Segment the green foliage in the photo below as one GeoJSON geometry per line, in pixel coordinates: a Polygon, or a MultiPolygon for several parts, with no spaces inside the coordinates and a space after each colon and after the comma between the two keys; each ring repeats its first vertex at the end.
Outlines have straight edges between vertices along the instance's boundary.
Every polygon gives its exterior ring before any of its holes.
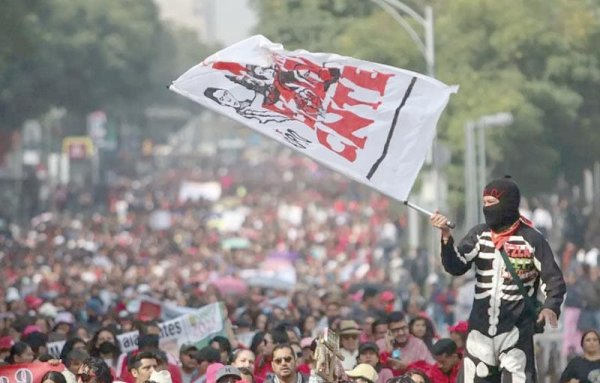
{"type": "MultiPolygon", "coordinates": [[[[563,175],[572,182],[580,181],[582,170],[600,159],[600,48],[600,2],[586,0],[434,0],[427,2],[434,8],[436,49],[436,77],[447,83],[460,85],[460,92],[453,97],[438,127],[439,136],[452,148],[453,162],[446,170],[451,183],[451,200],[458,204],[463,187],[464,125],[484,115],[507,111],[513,113],[515,120],[510,127],[489,129],[486,133],[490,172],[490,177],[509,173],[519,180],[526,194],[548,191],[554,187],[558,176],[563,175]]],[[[425,73],[424,59],[404,29],[390,16],[370,1],[326,1],[312,0],[298,1],[254,0],[259,12],[258,32],[291,48],[300,48],[333,52],[413,70],[425,73]]],[[[403,1],[422,14],[424,1],[403,1]]],[[[406,20],[419,32],[422,28],[406,15],[406,20]]]]}
{"type": "Polygon", "coordinates": [[[0,112],[0,130],[17,130],[25,119],[38,117],[54,106],[66,107],[69,115],[66,121],[76,129],[82,130],[85,115],[94,110],[101,109],[123,121],[142,123],[148,105],[178,103],[179,99],[169,96],[166,86],[178,75],[193,64],[207,51],[198,41],[196,35],[161,24],[156,6],[153,1],[121,0],[96,1],[92,0],[4,0],[0,17],[0,112]]]}

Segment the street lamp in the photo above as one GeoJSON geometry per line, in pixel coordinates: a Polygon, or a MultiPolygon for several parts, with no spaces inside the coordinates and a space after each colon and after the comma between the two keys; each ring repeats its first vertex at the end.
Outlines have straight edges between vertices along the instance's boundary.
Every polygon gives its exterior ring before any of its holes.
{"type": "Polygon", "coordinates": [[[435,67],[434,32],[433,13],[432,6],[425,6],[424,11],[424,15],[421,15],[409,6],[398,0],[371,0],[379,6],[397,21],[407,32],[419,49],[425,60],[426,64],[426,71],[428,76],[434,77],[435,67]],[[424,28],[424,38],[420,37],[418,32],[407,22],[403,15],[403,13],[409,16],[424,28]]]}
{"type": "MultiPolygon", "coordinates": [[[[426,74],[431,77],[435,77],[435,56],[433,10],[431,6],[425,6],[423,15],[401,1],[397,0],[371,0],[387,13],[404,28],[418,48],[425,60],[426,66],[426,74]],[[422,37],[405,18],[405,15],[412,19],[423,28],[422,37]]],[[[433,142],[429,157],[431,161],[432,168],[430,174],[430,178],[433,192],[432,199],[432,204],[445,209],[445,201],[439,201],[440,197],[445,198],[446,193],[440,190],[440,176],[438,166],[434,160],[433,154],[437,144],[437,139],[435,136],[433,142]]],[[[410,247],[415,248],[419,245],[419,230],[418,219],[416,211],[409,210],[408,215],[408,221],[409,243],[410,247]]],[[[429,250],[432,257],[430,262],[433,268],[433,255],[435,251],[437,241],[431,228],[429,235],[429,250]]]]}
{"type": "Polygon", "coordinates": [[[465,228],[467,229],[482,221],[481,211],[482,199],[481,194],[486,182],[487,174],[486,156],[485,133],[486,128],[493,127],[500,127],[510,125],[513,121],[513,117],[511,113],[504,112],[491,115],[486,115],[481,117],[475,121],[469,121],[465,126],[465,134],[466,138],[465,149],[465,190],[466,194],[465,205],[465,228]],[[475,133],[476,129],[478,134],[476,146],[475,139],[475,133]]]}

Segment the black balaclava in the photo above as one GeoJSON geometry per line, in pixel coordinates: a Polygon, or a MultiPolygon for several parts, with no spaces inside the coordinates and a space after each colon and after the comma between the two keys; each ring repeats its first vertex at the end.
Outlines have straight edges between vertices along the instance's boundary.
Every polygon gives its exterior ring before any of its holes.
{"type": "Polygon", "coordinates": [[[520,217],[519,209],[520,199],[520,192],[517,185],[509,175],[503,178],[494,180],[484,187],[483,196],[492,196],[498,199],[499,203],[491,206],[483,207],[483,211],[486,223],[493,231],[498,232],[509,227],[517,221],[520,217]]]}

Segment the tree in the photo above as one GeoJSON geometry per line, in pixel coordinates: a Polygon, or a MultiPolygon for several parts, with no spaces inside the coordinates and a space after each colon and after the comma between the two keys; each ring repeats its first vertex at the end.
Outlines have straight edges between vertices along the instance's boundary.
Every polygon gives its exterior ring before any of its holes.
{"type": "Polygon", "coordinates": [[[89,0],[74,1],[64,0],[6,0],[0,15],[0,119],[0,131],[10,132],[19,129],[25,119],[37,118],[54,106],[67,108],[68,114],[63,122],[66,127],[65,133],[82,134],[85,129],[85,117],[89,112],[100,109],[106,111],[110,118],[140,126],[145,125],[145,111],[149,105],[187,105],[181,98],[174,97],[166,88],[172,80],[196,62],[212,48],[200,44],[195,34],[160,23],[157,9],[153,1],[111,0],[100,2],[89,0]]]}
{"type": "MultiPolygon", "coordinates": [[[[560,174],[573,182],[579,181],[582,169],[600,159],[599,101],[600,71],[600,31],[599,4],[585,0],[533,0],[529,1],[459,0],[450,1],[436,0],[429,3],[434,7],[436,47],[437,77],[444,82],[461,85],[459,93],[453,97],[438,127],[439,136],[452,147],[453,161],[448,171],[455,207],[460,203],[463,185],[464,124],[481,116],[502,111],[512,112],[516,119],[513,126],[488,131],[488,152],[492,175],[512,174],[522,184],[526,194],[551,190],[560,174]]],[[[424,60],[407,34],[392,18],[370,2],[364,0],[362,8],[351,8],[357,4],[349,1],[346,12],[337,13],[319,6],[317,1],[279,2],[272,0],[254,0],[259,4],[260,17],[259,30],[275,41],[292,44],[289,48],[319,49],[422,72],[425,67],[424,60]]],[[[412,1],[410,5],[418,10],[424,2],[412,1]]]]}

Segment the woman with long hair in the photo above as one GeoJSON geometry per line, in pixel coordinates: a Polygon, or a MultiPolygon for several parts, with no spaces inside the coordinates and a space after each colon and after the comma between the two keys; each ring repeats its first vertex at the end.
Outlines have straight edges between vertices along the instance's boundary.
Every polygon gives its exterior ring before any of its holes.
{"type": "Polygon", "coordinates": [[[73,338],[68,339],[65,343],[61,351],[59,359],[64,360],[62,361],[66,360],[67,356],[72,350],[77,349],[82,350],[86,350],[86,342],[82,339],[77,337],[73,337],[73,338]]]}
{"type": "Polygon", "coordinates": [[[595,330],[589,330],[584,332],[581,339],[581,344],[583,351],[583,355],[573,358],[568,364],[561,376],[560,381],[562,383],[592,383],[597,382],[600,377],[600,334],[595,330]]]}
{"type": "Polygon", "coordinates": [[[302,334],[302,337],[308,337],[310,338],[315,336],[316,334],[316,330],[318,322],[316,317],[310,314],[303,317],[300,322],[300,330],[302,334]]]}
{"type": "Polygon", "coordinates": [[[109,367],[116,371],[118,366],[118,361],[121,354],[120,346],[117,340],[116,335],[112,328],[108,327],[104,327],[95,332],[88,345],[90,357],[101,358],[109,367]]]}
{"type": "Polygon", "coordinates": [[[417,316],[412,319],[409,323],[409,330],[412,335],[422,340],[427,346],[430,352],[433,346],[434,340],[437,337],[434,326],[431,320],[424,316],[417,316]]]}
{"type": "Polygon", "coordinates": [[[252,340],[250,349],[253,351],[256,357],[255,364],[254,377],[256,382],[261,383],[266,379],[267,375],[273,372],[272,365],[272,357],[274,345],[274,337],[268,332],[259,331],[254,336],[252,340]]]}
{"type": "Polygon", "coordinates": [[[19,341],[15,343],[10,349],[9,354],[5,360],[8,364],[30,363],[35,359],[35,355],[31,347],[27,343],[19,341]]]}

